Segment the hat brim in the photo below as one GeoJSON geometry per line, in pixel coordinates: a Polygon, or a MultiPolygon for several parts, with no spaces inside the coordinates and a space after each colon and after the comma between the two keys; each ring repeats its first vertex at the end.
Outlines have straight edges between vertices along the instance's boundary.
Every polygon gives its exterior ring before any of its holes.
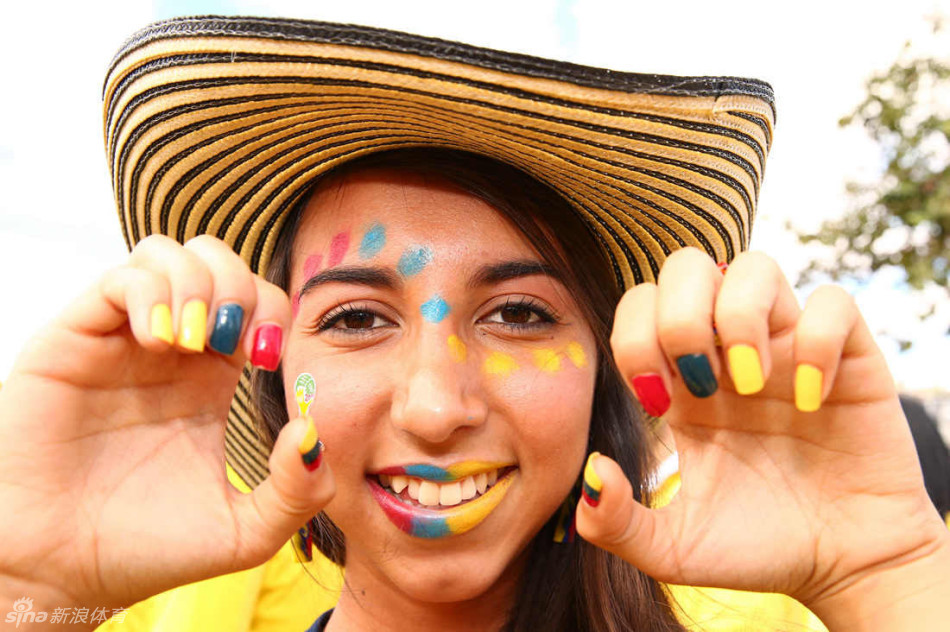
{"type": "MultiPolygon", "coordinates": [[[[213,234],[230,244],[256,272],[264,272],[284,217],[316,177],[337,165],[367,153],[412,146],[439,146],[486,155],[516,166],[557,190],[593,229],[621,287],[656,278],[664,258],[675,249],[695,245],[722,263],[747,246],[774,122],[773,92],[766,82],[732,77],[678,77],[614,72],[366,27],[278,19],[201,17],[175,19],[149,26],[129,39],[113,60],[104,85],[105,141],[121,223],[128,246],[155,232],[184,241],[199,234],[213,234]]],[[[227,432],[227,461],[251,487],[266,477],[268,449],[257,430],[246,370],[233,402],[227,432]]]]}

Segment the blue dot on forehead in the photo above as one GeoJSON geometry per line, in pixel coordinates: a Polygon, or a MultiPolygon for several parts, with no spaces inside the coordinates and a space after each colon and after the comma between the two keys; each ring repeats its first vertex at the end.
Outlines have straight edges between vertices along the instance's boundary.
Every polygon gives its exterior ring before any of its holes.
{"type": "Polygon", "coordinates": [[[430,248],[422,246],[413,246],[406,249],[400,258],[397,267],[398,272],[403,276],[409,277],[419,273],[431,260],[432,256],[430,248]]]}
{"type": "Polygon", "coordinates": [[[386,233],[385,228],[381,223],[377,223],[369,228],[362,239],[359,249],[360,258],[367,259],[379,253],[385,245],[386,241],[386,233]]]}

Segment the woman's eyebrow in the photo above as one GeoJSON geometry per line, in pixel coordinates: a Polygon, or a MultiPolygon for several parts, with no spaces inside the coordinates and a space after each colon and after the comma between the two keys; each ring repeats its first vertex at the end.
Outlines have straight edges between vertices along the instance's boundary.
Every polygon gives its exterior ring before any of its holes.
{"type": "Polygon", "coordinates": [[[470,288],[498,283],[508,280],[527,276],[540,275],[545,275],[560,281],[560,276],[553,267],[543,262],[531,260],[518,260],[486,265],[481,267],[470,279],[468,284],[470,288]]]}
{"type": "Polygon", "coordinates": [[[313,276],[304,283],[299,292],[301,297],[314,288],[327,283],[342,283],[363,285],[375,288],[392,290],[397,289],[401,282],[398,276],[391,269],[375,266],[340,266],[325,270],[313,276]]]}

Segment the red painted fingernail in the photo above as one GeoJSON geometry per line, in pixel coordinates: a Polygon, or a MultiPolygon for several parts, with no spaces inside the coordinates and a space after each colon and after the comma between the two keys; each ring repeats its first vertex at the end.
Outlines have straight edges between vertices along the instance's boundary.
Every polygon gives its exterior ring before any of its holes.
{"type": "Polygon", "coordinates": [[[726,262],[719,262],[718,261],[717,266],[722,274],[726,274],[729,264],[726,262]]]}
{"type": "Polygon", "coordinates": [[[660,374],[642,374],[634,377],[631,382],[637,398],[647,413],[654,417],[660,417],[667,411],[670,405],[670,398],[660,374]]]}
{"type": "Polygon", "coordinates": [[[275,371],[279,366],[282,341],[282,328],[274,324],[264,324],[259,326],[255,334],[251,361],[254,366],[270,371],[275,371]]]}

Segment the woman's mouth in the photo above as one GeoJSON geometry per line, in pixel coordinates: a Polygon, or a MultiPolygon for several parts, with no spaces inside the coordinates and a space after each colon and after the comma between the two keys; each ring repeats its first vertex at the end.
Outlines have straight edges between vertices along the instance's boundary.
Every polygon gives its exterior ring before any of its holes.
{"type": "Polygon", "coordinates": [[[374,497],[390,520],[401,530],[414,537],[435,538],[465,533],[481,523],[496,508],[507,492],[516,470],[513,466],[469,462],[452,466],[446,469],[428,465],[413,465],[386,469],[367,478],[374,497]]]}

